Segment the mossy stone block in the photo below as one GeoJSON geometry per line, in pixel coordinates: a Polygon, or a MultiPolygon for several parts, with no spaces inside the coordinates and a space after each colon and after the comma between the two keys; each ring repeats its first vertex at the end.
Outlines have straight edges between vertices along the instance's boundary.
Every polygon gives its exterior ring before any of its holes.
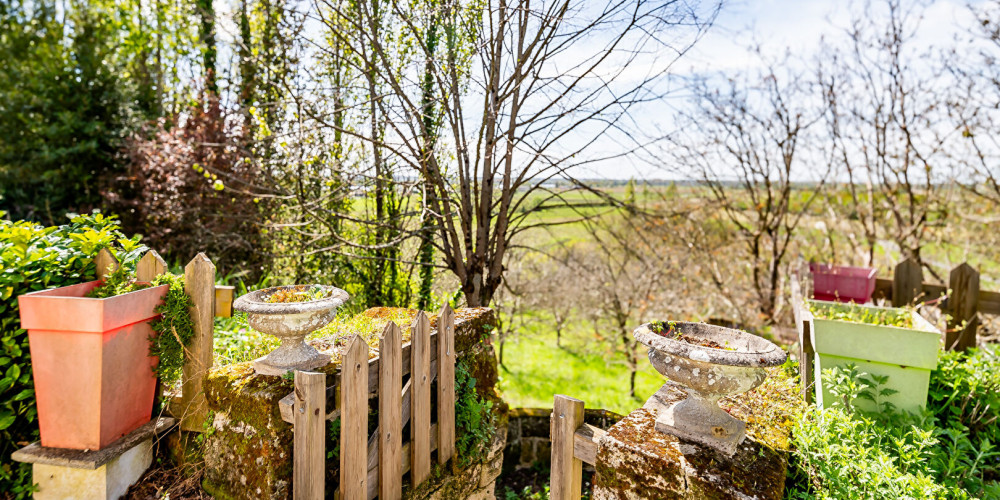
{"type": "Polygon", "coordinates": [[[727,457],[710,448],[655,430],[656,411],[642,408],[634,411],[610,428],[607,435],[599,442],[593,496],[595,500],[608,499],[722,499],[739,498],[782,499],[787,463],[786,454],[758,443],[749,438],[742,443],[733,457],[727,457]]]}

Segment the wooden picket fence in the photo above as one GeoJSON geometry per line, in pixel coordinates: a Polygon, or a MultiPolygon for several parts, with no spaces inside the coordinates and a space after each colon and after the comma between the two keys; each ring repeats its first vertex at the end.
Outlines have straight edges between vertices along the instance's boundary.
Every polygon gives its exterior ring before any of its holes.
{"type": "MultiPolygon", "coordinates": [[[[231,317],[234,286],[215,286],[216,267],[204,253],[199,253],[184,267],[185,289],[194,304],[190,311],[194,326],[194,336],[184,351],[184,361],[182,370],[181,391],[170,403],[170,413],[180,419],[182,431],[204,432],[203,426],[208,414],[208,407],[203,388],[203,380],[213,366],[213,316],[231,317]]],[[[139,281],[151,281],[168,270],[166,263],[155,250],[149,250],[140,258],[135,275],[139,281]]],[[[120,264],[108,249],[102,249],[95,258],[98,277],[103,279],[120,264]]],[[[162,388],[158,385],[156,393],[157,399],[161,397],[162,388]]]]}
{"type": "Polygon", "coordinates": [[[578,500],[582,494],[582,463],[594,465],[596,461],[598,442],[607,431],[584,422],[585,406],[583,401],[563,395],[555,395],[553,411],[550,417],[551,455],[550,500],[578,500]]]}
{"type": "MultiPolygon", "coordinates": [[[[906,259],[895,266],[892,279],[876,278],[873,300],[885,300],[897,307],[925,303],[933,303],[950,315],[944,341],[947,350],[965,350],[976,345],[981,314],[1000,315],[1000,293],[980,289],[980,273],[965,262],[950,271],[948,286],[924,282],[922,266],[913,259],[906,259]]],[[[810,339],[811,318],[808,311],[801,307],[802,298],[812,287],[809,279],[808,266],[802,262],[797,272],[798,276],[790,280],[793,309],[799,340],[800,379],[804,398],[810,402],[812,398],[811,388],[815,376],[813,362],[815,352],[810,339]]]]}
{"type": "Polygon", "coordinates": [[[379,340],[379,356],[369,360],[369,347],[361,337],[356,335],[349,341],[333,386],[326,386],[327,374],[298,371],[294,373],[295,391],[278,403],[282,418],[294,425],[293,496],[294,500],[312,500],[324,498],[325,490],[327,421],[340,418],[340,484],[338,494],[340,499],[400,499],[402,494],[403,475],[409,470],[412,485],[417,486],[430,476],[432,452],[437,449],[437,463],[445,464],[455,454],[455,383],[454,312],[446,304],[440,313],[437,332],[432,334],[428,317],[421,311],[411,325],[411,341],[403,346],[400,328],[393,321],[387,324],[379,340]],[[377,398],[378,426],[372,434],[368,433],[369,398],[377,398]],[[437,421],[432,423],[431,388],[437,379],[437,421]],[[403,442],[403,428],[410,423],[410,440],[403,442]]]}

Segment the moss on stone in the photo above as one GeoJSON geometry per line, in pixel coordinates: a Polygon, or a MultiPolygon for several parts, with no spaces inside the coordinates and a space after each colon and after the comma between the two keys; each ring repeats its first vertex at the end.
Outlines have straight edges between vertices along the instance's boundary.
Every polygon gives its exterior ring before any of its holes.
{"type": "MultiPolygon", "coordinates": [[[[206,435],[204,448],[207,468],[203,487],[216,498],[289,498],[291,491],[293,444],[292,426],[281,419],[278,402],[294,390],[294,383],[288,378],[255,375],[251,363],[238,363],[213,369],[206,378],[204,386],[210,409],[216,412],[212,431],[206,435]]],[[[496,389],[497,367],[488,336],[497,323],[491,309],[457,309],[455,339],[458,358],[468,363],[477,379],[476,389],[478,394],[494,403],[494,411],[498,413],[498,435],[506,436],[506,407],[496,389]]],[[[374,308],[325,329],[325,336],[309,340],[310,344],[333,357],[333,363],[318,370],[328,375],[327,385],[333,385],[343,349],[351,335],[360,334],[370,345],[370,356],[377,356],[377,338],[388,321],[395,321],[403,327],[404,342],[409,341],[409,325],[417,313],[416,309],[374,308]]],[[[465,498],[443,495],[438,491],[444,483],[453,484],[447,488],[459,488],[463,481],[447,479],[457,474],[462,478],[472,474],[468,469],[456,470],[452,464],[449,469],[442,469],[437,489],[431,484],[419,489],[436,498],[465,498]]],[[[377,413],[369,416],[370,424],[377,422],[377,413]]],[[[430,316],[432,328],[436,328],[437,318],[430,316]]],[[[328,478],[328,484],[335,484],[335,478],[328,478]]],[[[504,447],[500,444],[497,453],[504,447]]]]}

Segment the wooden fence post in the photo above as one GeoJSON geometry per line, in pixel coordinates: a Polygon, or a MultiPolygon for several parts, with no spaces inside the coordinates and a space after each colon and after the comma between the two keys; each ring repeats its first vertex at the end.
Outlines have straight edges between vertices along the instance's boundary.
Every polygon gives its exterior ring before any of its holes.
{"type": "Polygon", "coordinates": [[[949,350],[966,350],[976,345],[976,337],[979,324],[978,316],[979,282],[980,273],[966,263],[963,263],[951,271],[949,283],[951,295],[948,299],[948,308],[951,318],[948,323],[948,330],[946,334],[945,347],[949,350]]]}
{"type": "Polygon", "coordinates": [[[368,436],[368,345],[360,336],[355,335],[350,342],[341,364],[341,384],[342,390],[341,403],[340,486],[340,498],[345,500],[350,499],[366,499],[368,492],[367,488],[368,456],[367,452],[368,436]]]}
{"type": "Polygon", "coordinates": [[[294,418],[293,441],[293,500],[319,500],[324,498],[325,483],[326,375],[322,373],[294,371],[295,397],[293,409],[294,418]]]}
{"type": "Polygon", "coordinates": [[[551,445],[551,473],[550,496],[552,500],[578,500],[582,493],[582,461],[576,458],[574,454],[575,431],[584,423],[584,402],[580,400],[561,395],[556,395],[550,423],[551,445]]]}
{"type": "Polygon", "coordinates": [[[213,363],[213,331],[215,307],[215,266],[204,253],[199,253],[185,268],[185,291],[191,298],[194,304],[190,311],[194,326],[194,335],[185,351],[182,379],[181,429],[187,431],[201,432],[208,413],[207,401],[203,391],[203,379],[211,368],[213,363]]]}
{"type": "Polygon", "coordinates": [[[811,334],[813,327],[812,314],[804,310],[799,328],[800,334],[800,347],[799,362],[800,380],[802,387],[802,397],[807,404],[811,404],[814,399],[815,369],[815,351],[811,341],[811,334]]]}
{"type": "Polygon", "coordinates": [[[895,307],[901,307],[913,304],[918,299],[923,295],[923,280],[922,269],[919,263],[912,258],[908,258],[898,264],[894,269],[894,273],[892,295],[892,305],[895,307]]]}
{"type": "Polygon", "coordinates": [[[437,380],[438,430],[438,462],[443,465],[454,455],[455,447],[455,363],[454,340],[454,314],[449,305],[445,304],[440,313],[438,321],[438,373],[437,380]]]}
{"type": "Polygon", "coordinates": [[[117,269],[119,265],[117,260],[108,248],[102,248],[94,258],[95,267],[96,267],[95,275],[97,279],[105,279],[109,274],[117,269]]]}
{"type": "Polygon", "coordinates": [[[426,314],[420,311],[414,320],[411,329],[411,377],[410,381],[411,393],[411,473],[412,483],[415,488],[430,476],[431,392],[430,352],[430,325],[426,314]]]}
{"type": "Polygon", "coordinates": [[[811,342],[812,316],[806,305],[799,282],[793,277],[791,287],[793,314],[799,342],[799,350],[798,354],[800,381],[802,388],[802,396],[807,403],[811,403],[813,398],[812,388],[814,381],[814,357],[815,353],[811,342]]]}
{"type": "Polygon", "coordinates": [[[378,480],[378,498],[382,500],[397,500],[401,498],[402,486],[402,364],[401,333],[399,328],[394,322],[389,321],[383,331],[379,345],[379,366],[378,395],[379,399],[378,480]]]}

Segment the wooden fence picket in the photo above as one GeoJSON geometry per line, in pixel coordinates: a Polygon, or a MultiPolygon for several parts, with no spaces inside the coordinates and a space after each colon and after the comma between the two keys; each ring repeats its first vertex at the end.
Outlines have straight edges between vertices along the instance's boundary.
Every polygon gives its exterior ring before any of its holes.
{"type": "Polygon", "coordinates": [[[921,299],[924,294],[923,289],[923,277],[921,265],[914,259],[908,258],[898,264],[894,269],[894,276],[892,285],[893,305],[899,307],[910,305],[921,299]]]}
{"type": "Polygon", "coordinates": [[[185,291],[191,298],[194,304],[190,311],[194,327],[194,336],[186,349],[182,375],[182,396],[180,413],[182,430],[199,432],[203,431],[203,426],[208,414],[208,407],[202,385],[203,378],[207,375],[213,364],[213,333],[215,308],[215,266],[204,253],[199,253],[185,268],[185,291]]]}
{"type": "Polygon", "coordinates": [[[390,321],[383,330],[379,346],[379,388],[378,393],[379,401],[378,480],[378,497],[382,500],[399,500],[402,492],[402,375],[402,358],[401,333],[399,328],[395,323],[390,321]]]}
{"type": "Polygon", "coordinates": [[[338,385],[304,387],[306,376],[296,371],[296,390],[278,403],[282,419],[294,425],[295,433],[293,497],[297,500],[320,498],[323,493],[323,466],[315,466],[325,454],[325,421],[341,418],[340,465],[340,487],[335,496],[342,499],[374,499],[399,500],[402,495],[402,477],[409,471],[415,487],[430,477],[432,453],[437,449],[439,462],[444,463],[455,455],[454,370],[456,355],[454,344],[454,313],[448,306],[441,310],[437,331],[432,337],[427,314],[419,312],[411,325],[411,342],[403,346],[401,329],[392,322],[386,324],[379,341],[379,357],[368,360],[368,346],[361,337],[355,336],[350,340],[341,364],[338,385]],[[374,433],[368,436],[369,396],[377,394],[378,424],[374,433]],[[431,389],[436,380],[438,384],[437,422],[432,423],[431,389]],[[403,429],[409,423],[411,433],[408,440],[404,440],[403,429]]]}
{"type": "Polygon", "coordinates": [[[342,393],[341,400],[341,435],[340,453],[342,458],[340,469],[340,490],[342,499],[367,499],[367,484],[368,404],[368,344],[356,334],[350,342],[342,361],[341,372],[342,393]]]}
{"type": "Polygon", "coordinates": [[[444,304],[438,319],[438,332],[437,336],[438,346],[437,364],[438,368],[437,383],[437,411],[439,432],[438,437],[438,462],[443,465],[454,455],[455,447],[455,389],[454,313],[448,304],[444,304]]]}
{"type": "Polygon", "coordinates": [[[148,250],[140,259],[137,265],[136,274],[137,281],[149,282],[158,276],[167,272],[167,266],[163,258],[154,250],[148,250]]]}
{"type": "Polygon", "coordinates": [[[425,313],[421,311],[417,315],[411,327],[411,363],[412,363],[410,384],[411,394],[411,476],[413,486],[417,486],[429,477],[431,460],[430,438],[431,416],[431,381],[430,360],[431,350],[429,321],[425,313]]]}
{"type": "Polygon", "coordinates": [[[977,312],[979,305],[979,287],[980,273],[967,264],[963,263],[951,271],[949,279],[951,294],[948,299],[948,309],[951,317],[948,323],[948,329],[946,333],[945,346],[947,350],[965,350],[976,346],[979,322],[977,312]]]}
{"type": "Polygon", "coordinates": [[[575,436],[577,429],[584,424],[584,401],[561,395],[555,395],[554,406],[550,419],[551,451],[551,465],[550,498],[554,500],[575,500],[580,498],[582,491],[582,461],[574,455],[575,436]]]}
{"type": "Polygon", "coordinates": [[[108,248],[102,248],[94,258],[96,270],[96,275],[97,279],[104,279],[112,272],[117,269],[119,265],[118,261],[113,254],[108,248]]]}
{"type": "Polygon", "coordinates": [[[293,500],[320,500],[324,498],[325,478],[326,399],[325,398],[326,376],[322,373],[294,371],[295,387],[293,453],[293,500]]]}

